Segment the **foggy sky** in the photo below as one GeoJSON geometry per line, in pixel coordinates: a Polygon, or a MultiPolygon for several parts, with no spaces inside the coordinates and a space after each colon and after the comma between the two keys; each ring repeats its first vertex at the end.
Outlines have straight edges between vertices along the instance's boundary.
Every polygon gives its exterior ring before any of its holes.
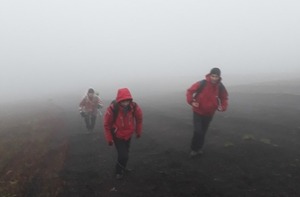
{"type": "Polygon", "coordinates": [[[89,87],[96,87],[100,89],[106,87],[114,89],[135,84],[159,86],[166,83],[179,84],[184,77],[190,77],[182,81],[183,87],[201,78],[213,67],[220,67],[225,82],[236,77],[236,83],[242,82],[244,76],[260,76],[264,78],[297,76],[300,72],[300,25],[299,0],[232,0],[222,1],[213,0],[209,1],[187,0],[153,0],[149,1],[137,0],[102,1],[96,0],[85,1],[81,0],[53,0],[49,1],[33,0],[2,0],[0,4],[0,81],[1,97],[8,99],[19,97],[56,92],[60,93],[68,90],[77,91],[81,93],[89,87]]]}

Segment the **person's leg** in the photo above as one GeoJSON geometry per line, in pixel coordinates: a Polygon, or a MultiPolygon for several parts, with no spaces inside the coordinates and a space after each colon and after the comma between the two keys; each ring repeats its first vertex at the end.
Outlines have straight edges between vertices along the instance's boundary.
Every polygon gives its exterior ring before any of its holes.
{"type": "Polygon", "coordinates": [[[194,112],[193,115],[193,122],[194,128],[192,140],[191,145],[191,150],[197,152],[201,147],[201,137],[203,136],[202,125],[202,116],[194,112]]]}
{"type": "Polygon", "coordinates": [[[118,157],[116,167],[116,174],[122,175],[125,170],[126,170],[127,163],[129,158],[129,152],[130,142],[130,138],[128,141],[116,138],[114,140],[116,148],[118,153],[118,157]]]}
{"type": "Polygon", "coordinates": [[[124,166],[126,171],[128,171],[127,166],[127,165],[129,158],[129,151],[130,147],[131,139],[130,139],[126,141],[125,146],[126,144],[126,148],[127,152],[126,150],[127,157],[126,155],[126,161],[123,162],[124,165],[122,166],[124,166]]]}
{"type": "Polygon", "coordinates": [[[88,114],[86,114],[86,116],[84,118],[86,126],[86,127],[89,131],[90,125],[90,118],[88,114]]]}
{"type": "Polygon", "coordinates": [[[199,149],[200,151],[203,147],[205,141],[205,137],[208,129],[209,127],[210,121],[211,123],[212,117],[210,116],[202,116],[201,121],[202,122],[201,125],[202,126],[199,140],[199,149]]]}
{"type": "Polygon", "coordinates": [[[93,130],[94,130],[95,125],[96,121],[96,115],[91,115],[91,122],[90,129],[93,130]]]}

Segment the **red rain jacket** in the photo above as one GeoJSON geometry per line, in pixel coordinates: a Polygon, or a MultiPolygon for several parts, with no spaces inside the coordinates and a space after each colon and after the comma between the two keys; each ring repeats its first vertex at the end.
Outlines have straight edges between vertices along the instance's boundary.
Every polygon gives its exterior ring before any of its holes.
{"type": "MultiPolygon", "coordinates": [[[[213,116],[218,107],[218,98],[220,99],[220,103],[222,107],[222,111],[226,111],[228,104],[228,94],[226,88],[219,92],[219,90],[221,78],[220,78],[219,82],[215,84],[211,83],[210,76],[208,73],[206,76],[206,83],[202,90],[195,99],[195,101],[199,103],[199,107],[193,107],[193,111],[201,115],[208,116],[213,116]]],[[[193,96],[196,92],[200,85],[200,83],[196,82],[187,90],[186,95],[187,103],[191,105],[194,100],[193,96]]]]}
{"type": "MultiPolygon", "coordinates": [[[[118,110],[118,114],[116,118],[115,122],[113,122],[114,116],[113,109],[114,105],[112,103],[107,109],[104,118],[104,123],[105,137],[107,141],[108,142],[114,141],[113,140],[112,132],[114,133],[116,137],[122,139],[126,140],[130,139],[134,132],[136,135],[140,136],[142,132],[142,125],[143,117],[141,108],[136,104],[135,108],[133,105],[135,104],[131,103],[130,102],[131,109],[125,114],[123,111],[123,107],[119,104],[118,110]],[[135,111],[134,113],[132,112],[135,111]]],[[[130,92],[127,88],[123,88],[118,90],[118,91],[116,100],[118,104],[121,101],[131,99],[132,101],[132,97],[130,92]]]]}

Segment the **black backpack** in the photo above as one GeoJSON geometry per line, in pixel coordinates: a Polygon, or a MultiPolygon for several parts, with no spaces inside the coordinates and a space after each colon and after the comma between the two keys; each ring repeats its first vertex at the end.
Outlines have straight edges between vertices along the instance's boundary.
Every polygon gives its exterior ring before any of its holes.
{"type": "MultiPolygon", "coordinates": [[[[116,120],[118,115],[119,109],[119,105],[117,101],[115,100],[114,100],[111,102],[112,106],[110,107],[113,113],[113,124],[116,120]]],[[[134,102],[130,102],[132,103],[133,111],[133,116],[136,110],[136,105],[138,105],[134,102]]],[[[130,106],[131,108],[131,103],[130,106]]]]}
{"type": "MultiPolygon", "coordinates": [[[[195,92],[193,98],[196,99],[196,98],[201,92],[205,86],[207,82],[205,79],[198,82],[200,83],[199,87],[195,92]]],[[[218,87],[219,85],[219,89],[218,98],[219,96],[225,89],[224,85],[220,82],[219,81],[218,87]]]]}

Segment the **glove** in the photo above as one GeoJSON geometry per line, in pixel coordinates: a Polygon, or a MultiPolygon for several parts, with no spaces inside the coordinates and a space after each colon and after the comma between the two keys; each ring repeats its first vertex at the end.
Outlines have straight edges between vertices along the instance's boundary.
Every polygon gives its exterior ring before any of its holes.
{"type": "Polygon", "coordinates": [[[86,113],[82,111],[81,110],[80,114],[82,117],[86,117],[86,113]]]}
{"type": "Polygon", "coordinates": [[[109,142],[108,143],[109,146],[113,146],[113,141],[111,141],[109,142]]]}
{"type": "Polygon", "coordinates": [[[102,105],[98,104],[97,107],[97,109],[101,109],[102,107],[102,105]]]}

